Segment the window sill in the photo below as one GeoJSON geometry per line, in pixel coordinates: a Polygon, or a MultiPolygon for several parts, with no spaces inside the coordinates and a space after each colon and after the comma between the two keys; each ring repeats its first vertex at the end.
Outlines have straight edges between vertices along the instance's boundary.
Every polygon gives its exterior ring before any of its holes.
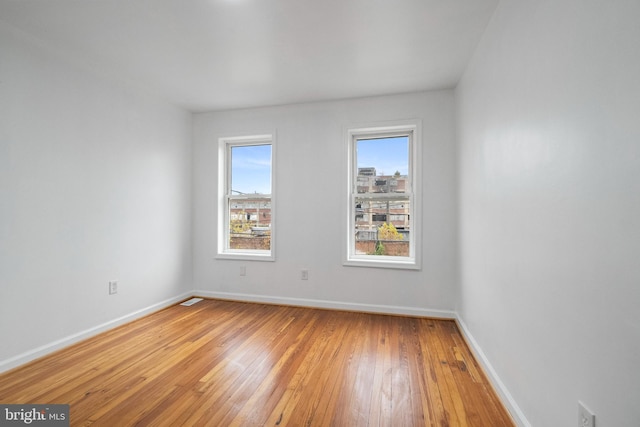
{"type": "Polygon", "coordinates": [[[377,257],[355,257],[343,261],[343,266],[358,267],[381,268],[395,269],[418,270],[422,268],[416,263],[415,259],[405,258],[399,260],[395,257],[376,256],[377,257]]]}
{"type": "Polygon", "coordinates": [[[267,251],[263,252],[255,251],[257,252],[245,252],[240,251],[236,252],[228,252],[218,253],[215,257],[216,259],[239,260],[267,261],[271,262],[275,261],[275,257],[272,253],[267,251]]]}

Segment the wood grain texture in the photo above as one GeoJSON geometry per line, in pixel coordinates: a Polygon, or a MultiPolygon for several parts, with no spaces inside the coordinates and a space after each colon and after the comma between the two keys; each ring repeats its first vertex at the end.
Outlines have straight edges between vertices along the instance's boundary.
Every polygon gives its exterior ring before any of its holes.
{"type": "Polygon", "coordinates": [[[204,299],[191,307],[173,306],[75,345],[0,376],[0,403],[69,403],[71,426],[467,426],[510,426],[514,425],[471,354],[454,321],[278,306],[204,299]]]}

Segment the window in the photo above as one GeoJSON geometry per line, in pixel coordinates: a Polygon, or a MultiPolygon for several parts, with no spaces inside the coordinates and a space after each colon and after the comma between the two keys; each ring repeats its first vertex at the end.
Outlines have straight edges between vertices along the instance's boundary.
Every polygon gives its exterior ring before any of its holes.
{"type": "Polygon", "coordinates": [[[244,137],[220,138],[219,143],[219,181],[218,240],[218,257],[265,260],[274,260],[274,229],[273,224],[274,214],[273,191],[274,184],[273,173],[273,139],[270,134],[244,137]]]}
{"type": "Polygon", "coordinates": [[[417,253],[420,247],[419,223],[414,219],[419,217],[418,209],[420,205],[418,186],[420,179],[418,123],[413,122],[391,126],[351,129],[347,132],[348,154],[348,214],[345,265],[420,269],[420,258],[417,253]]]}

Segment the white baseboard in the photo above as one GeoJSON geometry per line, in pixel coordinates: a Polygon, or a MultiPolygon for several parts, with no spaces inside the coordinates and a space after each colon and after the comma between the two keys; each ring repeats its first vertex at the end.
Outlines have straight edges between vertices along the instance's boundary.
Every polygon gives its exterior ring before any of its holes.
{"type": "Polygon", "coordinates": [[[194,291],[192,295],[203,297],[228,300],[274,304],[329,309],[386,314],[449,319],[455,319],[457,314],[453,311],[421,308],[417,307],[367,304],[311,299],[306,299],[286,297],[276,297],[261,295],[208,291],[194,291]]]}
{"type": "Polygon", "coordinates": [[[193,295],[191,291],[183,294],[160,302],[118,318],[52,342],[41,346],[0,362],[0,373],[4,372],[71,345],[96,335],[100,333],[142,317],[153,312],[160,310],[188,298],[193,295]]]}
{"type": "Polygon", "coordinates": [[[477,361],[481,364],[484,371],[496,392],[514,420],[519,427],[532,427],[517,404],[515,400],[497,374],[493,367],[477,342],[474,338],[463,320],[456,314],[456,320],[464,336],[466,341],[474,355],[477,361]]]}

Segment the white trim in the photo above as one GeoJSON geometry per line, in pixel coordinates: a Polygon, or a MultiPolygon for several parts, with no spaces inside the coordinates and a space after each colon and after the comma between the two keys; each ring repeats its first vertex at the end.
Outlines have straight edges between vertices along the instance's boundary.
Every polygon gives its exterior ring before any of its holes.
{"type": "Polygon", "coordinates": [[[193,296],[193,292],[187,292],[178,296],[168,299],[131,313],[82,331],[41,346],[5,360],[0,361],[0,373],[7,371],[64,348],[101,333],[145,316],[156,311],[163,309],[193,296]]]}
{"type": "Polygon", "coordinates": [[[521,427],[532,427],[526,418],[524,414],[511,394],[505,385],[502,381],[477,342],[472,335],[462,318],[456,313],[455,319],[469,347],[473,353],[475,358],[481,365],[489,380],[516,424],[521,427]]]}
{"type": "Polygon", "coordinates": [[[420,266],[416,264],[415,260],[413,258],[403,257],[381,256],[376,256],[376,259],[371,259],[371,257],[366,255],[355,255],[348,259],[343,261],[343,265],[348,266],[362,267],[381,268],[407,269],[412,270],[419,270],[420,266]],[[398,258],[402,258],[399,261],[398,258]]]}
{"type": "Polygon", "coordinates": [[[307,299],[287,297],[276,297],[264,295],[237,293],[210,291],[201,290],[192,292],[194,296],[226,300],[251,302],[317,308],[382,314],[399,315],[447,319],[455,320],[456,316],[454,311],[415,307],[384,305],[368,304],[312,299],[307,299]]]}
{"type": "MultiPolygon", "coordinates": [[[[240,250],[228,250],[222,253],[216,254],[215,259],[225,260],[237,260],[260,261],[275,261],[274,255],[268,251],[264,250],[253,250],[252,252],[248,252],[240,250]]],[[[273,245],[273,239],[272,242],[273,245]]]]}

